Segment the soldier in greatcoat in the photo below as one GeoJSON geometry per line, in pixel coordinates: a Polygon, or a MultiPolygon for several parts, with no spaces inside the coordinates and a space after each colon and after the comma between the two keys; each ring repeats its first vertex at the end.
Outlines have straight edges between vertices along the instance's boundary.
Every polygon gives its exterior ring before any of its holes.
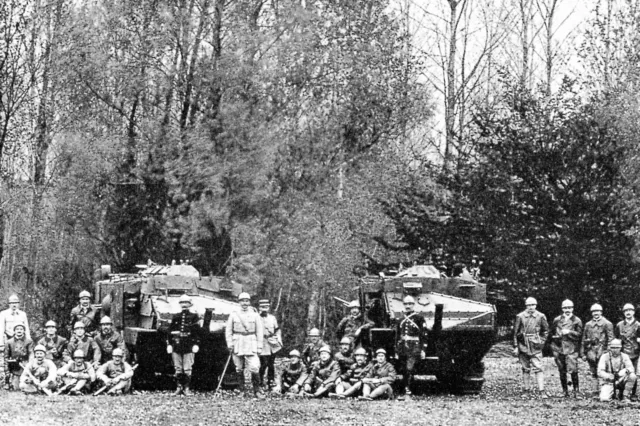
{"type": "Polygon", "coordinates": [[[46,334],[36,344],[43,345],[46,349],[46,358],[53,361],[57,368],[61,368],[65,363],[64,355],[69,341],[65,338],[57,334],[57,325],[55,321],[50,320],[45,325],[46,334]]]}
{"type": "Polygon", "coordinates": [[[323,346],[319,352],[319,360],[315,361],[312,365],[311,371],[304,385],[304,395],[317,398],[326,396],[335,389],[336,382],[340,375],[340,368],[336,360],[332,360],[331,349],[329,346],[323,346]]]}
{"type": "MultiPolygon", "coordinates": [[[[628,356],[632,363],[635,371],[638,366],[638,361],[640,353],[640,324],[635,318],[635,307],[630,303],[626,303],[623,308],[624,319],[617,324],[614,330],[614,334],[616,338],[621,340],[622,344],[622,352],[628,356]]],[[[636,384],[634,383],[631,395],[634,399],[636,395],[636,384]]]]}
{"type": "Polygon", "coordinates": [[[613,324],[602,315],[603,309],[600,304],[595,304],[590,308],[593,319],[586,323],[583,331],[582,342],[580,352],[581,357],[586,360],[589,366],[594,385],[594,396],[598,396],[600,392],[600,387],[597,372],[598,361],[602,355],[608,348],[610,343],[614,338],[614,329],[613,324]]]}
{"type": "Polygon", "coordinates": [[[259,373],[261,386],[264,385],[264,377],[266,372],[267,378],[267,387],[270,391],[275,385],[275,360],[277,352],[281,350],[283,346],[281,332],[276,317],[270,313],[270,301],[267,299],[261,299],[259,302],[259,310],[264,332],[263,341],[263,350],[260,356],[260,369],[259,373]]]}
{"type": "Polygon", "coordinates": [[[241,310],[232,312],[229,317],[226,327],[226,342],[229,349],[232,352],[233,360],[236,370],[240,375],[240,387],[243,392],[245,388],[244,381],[244,368],[247,366],[251,374],[254,395],[261,399],[265,397],[260,388],[260,361],[259,357],[263,351],[264,339],[264,331],[262,322],[258,313],[250,307],[250,294],[243,292],[238,296],[241,307],[241,310]]]}
{"type": "Polygon", "coordinates": [[[363,395],[358,399],[371,400],[385,397],[389,399],[393,399],[393,391],[392,387],[393,383],[396,379],[396,373],[395,369],[391,363],[386,360],[386,351],[381,348],[376,351],[376,358],[375,362],[371,367],[363,380],[363,395]]]}
{"type": "Polygon", "coordinates": [[[551,329],[551,347],[558,370],[561,384],[565,398],[569,396],[567,374],[570,374],[573,388],[573,396],[577,397],[579,393],[578,358],[583,329],[581,320],[573,314],[574,304],[569,300],[562,301],[562,308],[563,314],[556,317],[553,321],[551,329]]]}
{"type": "Polygon", "coordinates": [[[544,376],[542,368],[542,350],[547,339],[549,331],[549,328],[546,316],[537,310],[537,302],[532,296],[525,300],[526,309],[517,315],[515,320],[513,344],[514,344],[514,354],[518,357],[522,367],[523,375],[523,382],[525,391],[529,390],[531,385],[530,378],[531,373],[535,374],[538,390],[543,398],[548,398],[544,391],[544,376]]]}
{"type": "Polygon", "coordinates": [[[73,332],[76,322],[82,322],[85,327],[85,332],[92,338],[97,331],[98,325],[98,311],[92,307],[90,302],[91,294],[85,290],[79,293],[79,304],[73,308],[70,314],[70,320],[69,329],[73,332]]]}
{"type": "Polygon", "coordinates": [[[298,395],[303,389],[304,381],[305,383],[307,377],[306,368],[300,359],[301,353],[297,350],[292,350],[289,354],[290,360],[284,365],[280,375],[278,377],[278,387],[281,393],[283,394],[298,395]]]}
{"type": "Polygon", "coordinates": [[[362,315],[361,306],[358,300],[354,300],[347,305],[350,311],[348,315],[343,318],[338,325],[336,333],[337,338],[341,341],[346,337],[349,338],[353,346],[357,347],[361,346],[363,339],[362,333],[364,333],[374,325],[373,321],[367,319],[362,315]]]}
{"type": "Polygon", "coordinates": [[[183,394],[187,396],[191,394],[190,388],[192,371],[195,355],[199,351],[200,337],[199,315],[190,310],[192,304],[191,297],[184,293],[179,299],[181,309],[180,313],[174,314],[169,329],[169,335],[167,341],[167,353],[171,355],[175,371],[176,389],[174,396],[183,394]]]}
{"type": "Polygon", "coordinates": [[[95,335],[95,340],[101,350],[101,364],[104,364],[112,359],[113,350],[117,348],[121,349],[125,354],[126,359],[126,347],[123,336],[117,331],[113,329],[113,323],[109,316],[104,316],[100,321],[100,332],[95,335]]]}
{"type": "Polygon", "coordinates": [[[427,341],[427,326],[426,321],[422,315],[414,311],[415,301],[413,297],[408,295],[403,300],[405,310],[403,318],[398,322],[396,333],[398,340],[396,344],[396,352],[398,356],[398,364],[402,377],[399,392],[399,399],[411,398],[411,382],[417,366],[421,359],[425,357],[424,347],[427,341]]]}

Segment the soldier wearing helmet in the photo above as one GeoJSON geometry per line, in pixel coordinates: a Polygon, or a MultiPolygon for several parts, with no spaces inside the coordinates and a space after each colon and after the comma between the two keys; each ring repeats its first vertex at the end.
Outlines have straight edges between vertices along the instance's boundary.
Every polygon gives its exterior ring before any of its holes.
{"type": "Polygon", "coordinates": [[[282,349],[282,339],[281,332],[276,317],[270,313],[270,301],[267,299],[261,299],[259,302],[259,308],[260,318],[262,322],[264,332],[263,341],[263,350],[260,356],[260,369],[259,373],[260,379],[260,386],[264,385],[264,377],[266,372],[267,378],[267,387],[270,391],[275,385],[275,363],[276,353],[282,349]]]}
{"type": "Polygon", "coordinates": [[[425,318],[415,311],[415,300],[412,296],[408,295],[403,298],[403,303],[405,311],[403,318],[397,323],[396,335],[398,339],[396,346],[396,352],[398,356],[398,364],[402,377],[399,389],[399,399],[411,398],[411,382],[417,366],[420,360],[425,357],[424,348],[427,342],[427,327],[425,318]]]}
{"type": "Polygon", "coordinates": [[[573,314],[574,305],[573,302],[567,299],[561,304],[563,314],[558,316],[553,320],[551,328],[551,347],[558,370],[561,384],[565,398],[569,396],[567,374],[570,374],[573,388],[573,396],[577,398],[579,391],[578,358],[583,330],[582,321],[578,317],[573,314]]]}
{"type": "Polygon", "coordinates": [[[49,320],[45,325],[45,335],[36,344],[43,345],[46,349],[46,358],[54,362],[57,368],[61,368],[65,363],[63,356],[67,347],[68,343],[67,339],[57,334],[57,325],[55,321],[49,320]]]}
{"type": "Polygon", "coordinates": [[[89,336],[86,332],[85,323],[81,321],[77,321],[74,325],[73,334],[68,344],[65,359],[70,359],[72,354],[79,349],[84,353],[86,361],[92,363],[92,365],[95,370],[99,367],[101,358],[101,349],[95,341],[93,337],[89,336]]]}
{"type": "Polygon", "coordinates": [[[382,398],[393,399],[393,391],[392,386],[397,377],[395,369],[391,363],[387,361],[387,354],[385,349],[380,348],[376,352],[376,359],[363,380],[363,395],[358,399],[370,400],[382,398]]]}
{"type": "MultiPolygon", "coordinates": [[[[351,366],[355,363],[351,348],[351,338],[344,336],[340,342],[339,352],[335,353],[334,358],[338,363],[340,367],[340,371],[341,375],[347,372],[351,366]]],[[[340,379],[338,379],[337,384],[340,384],[340,379]]]]}
{"type": "Polygon", "coordinates": [[[192,301],[190,296],[183,294],[179,299],[181,311],[173,315],[169,329],[169,334],[167,340],[167,353],[171,355],[175,371],[176,389],[174,396],[183,394],[187,396],[191,395],[190,386],[193,366],[195,355],[199,350],[201,328],[199,324],[199,318],[198,314],[191,311],[192,301]]]}
{"type": "Polygon", "coordinates": [[[85,326],[85,332],[92,337],[96,334],[98,326],[98,320],[97,316],[98,312],[91,304],[91,295],[92,294],[85,290],[79,293],[79,304],[72,309],[70,315],[69,329],[73,334],[73,329],[78,321],[82,322],[85,326]]]}
{"type": "Polygon", "coordinates": [[[70,395],[80,395],[89,391],[92,383],[96,381],[96,373],[91,363],[86,361],[84,352],[79,348],[72,353],[72,359],[66,363],[63,367],[59,369],[57,374],[61,378],[64,385],[59,393],[68,390],[70,395]]]}
{"type": "Polygon", "coordinates": [[[290,359],[284,366],[278,378],[278,388],[282,394],[296,395],[300,393],[302,390],[303,385],[307,377],[306,368],[301,361],[301,353],[297,350],[292,350],[289,354],[290,359]]]}
{"type": "Polygon", "coordinates": [[[600,401],[609,401],[616,397],[616,393],[620,393],[619,398],[623,401],[629,401],[629,392],[636,382],[635,368],[627,354],[620,352],[624,344],[618,339],[613,339],[609,346],[609,351],[603,354],[598,363],[598,376],[601,380],[600,401]]]}
{"type": "MultiPolygon", "coordinates": [[[[236,311],[231,313],[227,322],[225,333],[227,345],[232,354],[234,363],[236,370],[242,378],[244,377],[244,369],[246,366],[250,370],[254,396],[260,398],[265,398],[260,388],[260,361],[259,357],[262,353],[263,348],[264,334],[263,324],[258,313],[254,309],[250,307],[250,295],[244,291],[238,297],[241,307],[241,311],[236,311]]],[[[241,379],[240,389],[244,392],[245,388],[243,379],[241,379]]]]}
{"type": "Polygon", "coordinates": [[[340,376],[340,383],[337,384],[335,394],[329,394],[333,397],[334,395],[339,398],[353,397],[361,395],[363,384],[363,380],[366,376],[371,368],[371,364],[367,363],[367,351],[361,347],[354,351],[355,363],[353,363],[349,369],[340,376]]]}
{"type": "Polygon", "coordinates": [[[55,364],[51,361],[45,358],[46,352],[46,348],[40,344],[34,347],[34,356],[26,365],[20,377],[20,381],[19,388],[25,393],[38,393],[42,392],[51,395],[56,386],[57,370],[55,364]]]}
{"type": "Polygon", "coordinates": [[[111,360],[113,350],[117,348],[121,349],[125,354],[125,359],[127,353],[125,343],[123,337],[118,331],[114,330],[112,321],[109,316],[104,316],[100,321],[100,331],[96,334],[95,339],[96,342],[100,348],[101,352],[101,359],[100,363],[103,364],[111,360]]]}
{"type": "Polygon", "coordinates": [[[4,347],[5,390],[18,390],[20,377],[23,371],[23,363],[28,361],[33,352],[34,344],[26,335],[26,328],[24,324],[18,322],[14,324],[12,332],[12,337],[8,339],[4,347]]]}
{"type": "Polygon", "coordinates": [[[19,309],[20,303],[18,296],[14,294],[9,297],[9,308],[0,312],[0,348],[5,344],[7,340],[13,337],[13,332],[15,324],[19,323],[23,325],[25,330],[25,334],[28,339],[31,339],[29,325],[27,316],[25,312],[19,309]]]}
{"type": "Polygon", "coordinates": [[[308,337],[309,341],[304,348],[302,354],[302,360],[305,365],[307,369],[307,373],[310,373],[313,362],[319,360],[319,352],[322,347],[328,346],[320,336],[320,331],[316,328],[312,328],[309,332],[308,337]]]}
{"type": "MultiPolygon", "coordinates": [[[[640,324],[635,318],[635,309],[634,305],[630,303],[626,303],[623,308],[624,319],[618,323],[614,329],[614,334],[616,338],[621,340],[622,344],[622,352],[629,357],[633,365],[634,369],[637,369],[640,352],[640,324]]],[[[634,383],[631,395],[634,399],[636,395],[636,384],[634,383]]]]}
{"type": "Polygon", "coordinates": [[[537,310],[537,301],[532,297],[528,297],[525,302],[526,309],[517,315],[515,320],[513,344],[515,348],[514,353],[518,357],[522,367],[524,390],[529,392],[530,384],[533,388],[530,378],[530,373],[535,374],[538,390],[543,399],[548,397],[544,391],[544,376],[542,368],[542,350],[549,334],[549,328],[546,316],[537,310]]]}
{"type": "Polygon", "coordinates": [[[317,398],[326,396],[335,389],[336,382],[340,375],[340,367],[336,361],[332,360],[331,349],[327,344],[319,349],[319,359],[312,364],[311,371],[304,384],[304,395],[311,397],[317,398]]]}
{"type": "Polygon", "coordinates": [[[350,339],[354,347],[360,346],[363,339],[362,333],[373,327],[374,323],[364,317],[361,311],[361,306],[358,300],[354,300],[348,304],[349,314],[343,318],[337,326],[336,335],[337,339],[340,341],[346,337],[350,339]]]}
{"type": "Polygon", "coordinates": [[[108,389],[106,393],[109,395],[116,395],[129,392],[134,372],[132,368],[124,359],[125,352],[119,348],[115,348],[112,353],[112,360],[109,361],[101,366],[96,373],[97,379],[101,381],[108,389]]]}
{"type": "Polygon", "coordinates": [[[602,315],[603,309],[601,305],[596,303],[590,309],[592,315],[592,319],[586,323],[583,332],[581,349],[580,350],[580,356],[588,362],[591,374],[594,396],[598,396],[600,392],[600,386],[597,373],[597,368],[599,359],[608,348],[610,343],[614,338],[614,325],[602,315]]]}

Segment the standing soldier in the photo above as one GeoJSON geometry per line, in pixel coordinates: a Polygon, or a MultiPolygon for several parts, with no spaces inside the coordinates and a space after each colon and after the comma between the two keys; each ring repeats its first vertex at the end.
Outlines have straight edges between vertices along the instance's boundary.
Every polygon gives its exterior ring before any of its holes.
{"type": "Polygon", "coordinates": [[[113,329],[113,323],[109,316],[104,316],[100,322],[100,332],[96,334],[95,339],[96,342],[100,348],[101,352],[101,359],[100,363],[104,364],[112,359],[112,353],[114,349],[119,348],[126,354],[125,342],[121,334],[113,329]]]}
{"type": "Polygon", "coordinates": [[[270,307],[270,303],[268,299],[261,299],[259,303],[260,318],[262,322],[264,333],[263,340],[263,350],[260,356],[260,385],[264,385],[264,379],[265,371],[267,374],[267,386],[270,391],[275,384],[274,378],[275,376],[275,365],[274,365],[276,354],[282,347],[282,341],[281,332],[276,317],[269,313],[270,307]]]}
{"type": "Polygon", "coordinates": [[[553,352],[555,361],[558,368],[562,388],[565,397],[569,396],[567,377],[568,372],[571,376],[574,398],[578,396],[579,388],[578,365],[577,366],[581,338],[583,329],[581,320],[573,314],[574,304],[569,299],[562,302],[563,314],[554,319],[551,329],[553,333],[551,343],[551,348],[553,352]]]}
{"type": "Polygon", "coordinates": [[[247,366],[250,371],[254,395],[260,399],[265,398],[260,388],[260,377],[259,373],[260,365],[260,361],[259,357],[263,349],[263,340],[264,332],[260,316],[252,309],[250,309],[250,295],[244,292],[239,295],[239,300],[241,307],[241,311],[236,311],[231,313],[227,322],[226,329],[226,340],[229,350],[232,351],[233,359],[236,370],[240,375],[240,389],[244,392],[245,388],[244,377],[244,367],[247,366]]]}
{"type": "Polygon", "coordinates": [[[278,387],[282,394],[287,394],[296,395],[300,393],[307,377],[306,368],[300,359],[300,352],[297,350],[292,350],[289,354],[290,360],[284,367],[278,378],[278,387]]]}
{"type": "Polygon", "coordinates": [[[191,297],[184,293],[178,300],[182,311],[173,316],[169,328],[169,337],[167,340],[167,353],[171,355],[175,371],[175,377],[177,388],[173,395],[176,396],[183,394],[187,396],[191,395],[190,388],[192,371],[195,355],[199,350],[199,336],[200,332],[199,319],[198,315],[190,310],[192,303],[191,297]]]}
{"type": "Polygon", "coordinates": [[[614,337],[614,331],[612,323],[602,316],[603,307],[599,304],[595,304],[591,306],[592,320],[586,323],[584,328],[580,353],[581,357],[587,360],[589,365],[592,377],[594,379],[594,396],[598,396],[600,392],[600,388],[597,371],[598,362],[603,353],[606,351],[614,337]]]}
{"type": "Polygon", "coordinates": [[[514,354],[519,357],[519,360],[522,366],[524,390],[527,391],[530,389],[530,372],[535,374],[539,392],[543,398],[548,398],[544,391],[544,377],[542,367],[542,350],[548,336],[549,328],[547,320],[545,315],[536,310],[537,302],[532,296],[525,300],[526,309],[516,316],[514,331],[514,354]]]}
{"type": "Polygon", "coordinates": [[[46,350],[43,345],[37,345],[34,349],[34,358],[27,363],[20,377],[20,389],[26,393],[35,393],[42,392],[51,395],[56,386],[57,370],[53,362],[45,358],[46,350]]]}
{"type": "Polygon", "coordinates": [[[86,334],[85,329],[85,324],[79,320],[74,327],[74,332],[67,346],[66,356],[68,357],[79,349],[84,353],[86,361],[90,362],[96,371],[100,364],[101,354],[100,348],[92,337],[86,334]]]}
{"type": "MultiPolygon", "coordinates": [[[[635,307],[630,303],[628,303],[623,306],[624,319],[617,324],[614,330],[615,337],[621,340],[622,344],[622,352],[629,357],[634,368],[634,372],[636,371],[638,364],[638,360],[640,353],[640,324],[635,318],[635,307]]],[[[636,394],[636,383],[634,383],[630,397],[635,398],[636,394]]]]}
{"type": "Polygon", "coordinates": [[[6,343],[4,347],[5,390],[13,389],[16,390],[19,388],[19,383],[20,377],[23,371],[23,364],[28,361],[33,351],[33,342],[25,334],[26,326],[21,323],[15,323],[11,338],[6,343]]]}
{"type": "Polygon", "coordinates": [[[319,352],[319,359],[313,363],[311,371],[304,385],[304,395],[316,398],[326,396],[335,389],[336,382],[340,375],[340,368],[337,362],[331,359],[331,349],[328,345],[321,348],[319,352]]]}
{"type": "Polygon", "coordinates": [[[361,312],[361,307],[359,301],[355,300],[348,304],[348,308],[350,309],[350,313],[342,319],[338,325],[336,333],[339,340],[342,341],[345,337],[349,338],[354,347],[361,346],[362,333],[373,326],[373,322],[364,318],[361,312]]]}
{"type": "Polygon", "coordinates": [[[316,328],[312,328],[309,332],[308,336],[310,341],[303,350],[302,355],[302,360],[307,368],[307,372],[310,372],[312,364],[319,359],[319,352],[322,347],[328,346],[320,337],[320,331],[316,328]]]}
{"type": "Polygon", "coordinates": [[[46,350],[46,359],[52,360],[58,369],[63,366],[65,362],[63,356],[67,347],[68,341],[67,339],[61,336],[57,335],[57,325],[55,321],[50,320],[45,325],[46,334],[36,343],[39,345],[43,345],[46,350]]]}
{"type": "Polygon", "coordinates": [[[78,321],[84,324],[86,333],[93,337],[96,332],[98,324],[96,316],[98,312],[92,307],[90,302],[91,294],[86,290],[79,292],[79,305],[73,308],[70,315],[70,320],[69,327],[72,331],[78,321]]]}
{"type": "Polygon", "coordinates": [[[396,379],[396,372],[392,364],[387,361],[386,356],[386,351],[381,348],[376,351],[376,361],[371,367],[363,380],[363,395],[358,399],[371,400],[385,397],[389,399],[393,399],[393,391],[392,387],[393,383],[396,379]]]}
{"type": "Polygon", "coordinates": [[[67,387],[70,395],[80,395],[85,392],[88,392],[92,383],[96,380],[96,373],[91,363],[85,361],[85,355],[81,349],[79,349],[73,352],[73,359],[57,371],[58,376],[62,379],[64,386],[58,393],[63,392],[67,387]]]}
{"type": "Polygon", "coordinates": [[[399,392],[399,399],[402,400],[406,397],[411,399],[411,382],[418,362],[426,356],[423,349],[427,339],[427,328],[426,321],[423,316],[414,311],[415,299],[411,296],[406,296],[403,300],[405,310],[404,316],[398,323],[396,333],[398,340],[396,346],[396,352],[398,356],[398,363],[402,376],[399,392]]]}
{"type": "MultiPolygon", "coordinates": [[[[124,351],[119,348],[115,348],[112,353],[112,359],[100,367],[96,374],[97,379],[101,381],[108,389],[107,394],[110,395],[114,395],[126,393],[130,390],[132,379],[134,373],[133,369],[124,359],[124,351]]],[[[185,385],[185,391],[188,391],[188,387],[185,385]]]]}
{"type": "Polygon", "coordinates": [[[609,351],[603,354],[598,363],[598,375],[602,382],[600,393],[600,401],[609,401],[616,396],[617,391],[621,393],[620,398],[623,401],[628,401],[628,390],[636,383],[636,375],[631,361],[627,354],[621,353],[622,343],[619,339],[615,339],[610,342],[609,351]]]}
{"type": "Polygon", "coordinates": [[[25,312],[19,309],[20,302],[17,295],[14,294],[9,297],[9,308],[0,312],[0,347],[4,345],[6,341],[13,336],[15,325],[19,323],[22,324],[25,330],[25,336],[31,340],[30,330],[29,328],[27,316],[25,312]]]}

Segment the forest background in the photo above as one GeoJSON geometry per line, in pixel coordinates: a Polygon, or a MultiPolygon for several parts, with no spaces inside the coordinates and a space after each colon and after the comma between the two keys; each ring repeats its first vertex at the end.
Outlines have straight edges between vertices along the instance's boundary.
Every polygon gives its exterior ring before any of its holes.
{"type": "Polygon", "coordinates": [[[639,147],[636,141],[639,123],[640,8],[637,0],[600,0],[581,3],[577,14],[571,0],[180,0],[4,0],[0,5],[0,296],[19,293],[36,329],[47,319],[65,320],[81,289],[91,288],[96,268],[109,263],[114,272],[132,272],[139,263],[189,261],[205,275],[227,275],[272,301],[288,342],[300,343],[309,327],[319,326],[328,337],[344,309],[332,296],[351,299],[360,275],[418,263],[432,263],[448,274],[456,262],[479,268],[481,278],[498,295],[500,321],[509,320],[529,294],[537,297],[543,312],[553,315],[564,298],[572,298],[584,319],[592,302],[604,303],[606,317],[617,319],[621,302],[640,302],[637,295],[639,147]]]}

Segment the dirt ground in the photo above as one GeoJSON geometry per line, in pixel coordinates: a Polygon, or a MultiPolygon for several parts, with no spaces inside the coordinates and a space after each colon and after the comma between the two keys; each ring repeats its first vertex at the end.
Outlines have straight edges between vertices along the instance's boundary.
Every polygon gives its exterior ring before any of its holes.
{"type": "MultiPolygon", "coordinates": [[[[615,403],[599,403],[586,395],[581,399],[562,399],[557,372],[552,358],[545,358],[544,363],[550,399],[542,400],[523,393],[520,386],[520,369],[515,358],[509,355],[509,347],[496,347],[486,358],[486,383],[481,394],[474,396],[458,396],[434,392],[406,401],[363,402],[359,401],[287,399],[271,395],[263,401],[226,393],[216,396],[204,392],[188,398],[157,392],[117,397],[99,396],[72,397],[66,396],[53,397],[24,395],[18,392],[0,391],[0,424],[23,425],[108,425],[115,424],[138,425],[385,425],[532,425],[536,424],[553,425],[627,425],[639,424],[640,402],[623,405],[615,403]]],[[[592,383],[587,376],[587,365],[582,363],[581,379],[584,390],[592,390],[592,383]]]]}

